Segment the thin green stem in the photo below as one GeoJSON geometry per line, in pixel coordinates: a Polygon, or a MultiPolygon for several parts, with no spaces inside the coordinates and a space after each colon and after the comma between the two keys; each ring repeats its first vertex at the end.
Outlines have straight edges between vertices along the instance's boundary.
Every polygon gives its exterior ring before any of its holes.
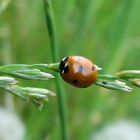
{"type": "MultiPolygon", "coordinates": [[[[55,28],[53,15],[51,1],[49,0],[44,0],[45,9],[46,19],[47,26],[51,44],[51,53],[52,51],[53,62],[54,62],[58,61],[59,57],[59,51],[57,46],[56,33],[55,28]]],[[[56,87],[58,95],[58,103],[60,119],[61,127],[62,140],[66,140],[68,139],[67,130],[66,112],[65,98],[64,95],[63,88],[61,84],[60,77],[58,74],[55,75],[56,79],[56,87]]]]}

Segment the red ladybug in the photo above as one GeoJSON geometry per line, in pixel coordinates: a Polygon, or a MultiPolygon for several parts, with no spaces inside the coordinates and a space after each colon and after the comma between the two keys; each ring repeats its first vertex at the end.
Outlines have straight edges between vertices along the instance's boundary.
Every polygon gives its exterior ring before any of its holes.
{"type": "Polygon", "coordinates": [[[83,88],[89,87],[91,85],[96,82],[97,78],[97,66],[94,64],[88,59],[84,57],[80,56],[67,56],[69,57],[65,57],[61,60],[59,68],[60,72],[60,74],[63,79],[64,80],[70,84],[76,87],[83,88]]]}

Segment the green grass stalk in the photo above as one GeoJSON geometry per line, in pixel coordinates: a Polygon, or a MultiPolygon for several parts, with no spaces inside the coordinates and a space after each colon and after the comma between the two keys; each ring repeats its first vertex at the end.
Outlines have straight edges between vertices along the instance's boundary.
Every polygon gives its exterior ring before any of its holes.
{"type": "MultiPolygon", "coordinates": [[[[49,0],[44,0],[45,9],[46,19],[47,26],[50,39],[51,45],[51,49],[53,62],[57,62],[59,59],[59,52],[57,44],[56,35],[54,20],[54,16],[53,15],[51,1],[49,0]]],[[[58,97],[58,103],[60,119],[61,127],[62,140],[66,140],[68,139],[67,130],[66,112],[66,107],[64,94],[62,84],[61,86],[60,76],[57,74],[55,75],[56,79],[56,86],[58,97]]]]}

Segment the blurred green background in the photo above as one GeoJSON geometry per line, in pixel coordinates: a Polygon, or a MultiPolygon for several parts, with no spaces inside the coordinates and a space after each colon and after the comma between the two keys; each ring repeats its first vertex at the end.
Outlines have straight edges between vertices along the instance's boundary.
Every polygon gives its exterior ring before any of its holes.
{"type": "MultiPolygon", "coordinates": [[[[140,0],[59,0],[52,0],[59,47],[61,60],[64,56],[75,55],[79,55],[87,57],[103,69],[102,73],[107,73],[111,74],[122,70],[131,69],[140,69],[140,19],[139,15],[140,9],[140,0]]],[[[3,4],[6,0],[0,0],[0,64],[17,63],[33,64],[36,63],[51,63],[52,59],[48,34],[46,26],[43,0],[11,0],[3,12],[2,13],[3,4]]],[[[80,89],[73,87],[62,81],[65,91],[68,116],[69,135],[69,139],[74,140],[90,140],[92,134],[106,124],[119,119],[130,119],[140,123],[140,96],[139,89],[134,87],[135,90],[130,94],[118,91],[114,91],[98,87],[94,85],[85,89],[80,89]]],[[[9,98],[13,101],[13,108],[22,120],[26,128],[25,135],[25,140],[60,140],[60,127],[58,111],[57,97],[51,97],[49,102],[45,104],[43,110],[39,111],[35,106],[30,103],[25,102],[18,98],[13,96],[9,98]]],[[[44,82],[20,80],[20,85],[25,86],[30,86],[46,88],[50,89],[55,92],[55,84],[54,80],[44,82]]],[[[7,107],[6,102],[7,95],[1,90],[1,94],[0,103],[2,107],[7,107]]]]}

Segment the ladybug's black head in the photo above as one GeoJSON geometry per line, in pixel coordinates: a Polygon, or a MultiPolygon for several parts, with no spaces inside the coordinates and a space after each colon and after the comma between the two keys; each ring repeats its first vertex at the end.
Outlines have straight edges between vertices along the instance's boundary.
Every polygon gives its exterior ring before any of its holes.
{"type": "Polygon", "coordinates": [[[60,74],[62,74],[62,70],[63,71],[68,60],[68,57],[64,57],[61,61],[59,66],[60,74]]]}

